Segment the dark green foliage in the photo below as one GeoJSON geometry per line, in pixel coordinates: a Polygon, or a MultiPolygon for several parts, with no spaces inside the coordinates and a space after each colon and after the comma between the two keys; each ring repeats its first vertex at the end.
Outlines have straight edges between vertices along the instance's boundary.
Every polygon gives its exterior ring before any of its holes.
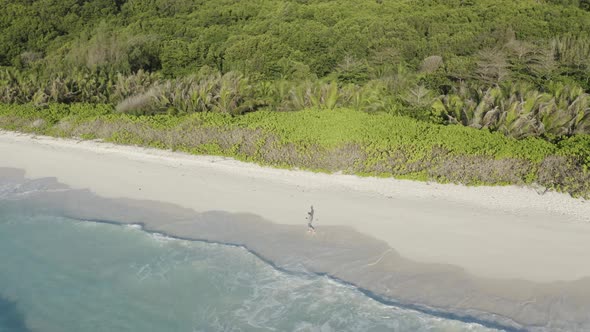
{"type": "Polygon", "coordinates": [[[0,0],[2,11],[0,22],[0,65],[21,65],[23,55],[38,54],[43,58],[69,62],[63,68],[74,66],[93,66],[103,60],[120,62],[111,64],[114,70],[163,70],[169,76],[188,74],[205,65],[227,72],[238,70],[249,76],[261,75],[267,80],[287,75],[295,63],[309,67],[310,73],[321,77],[337,72],[344,82],[362,82],[368,72],[381,72],[385,66],[397,63],[379,63],[379,59],[405,62],[418,69],[422,60],[435,54],[447,59],[456,56],[469,59],[477,56],[479,51],[503,45],[511,38],[535,44],[553,37],[580,33],[587,36],[590,31],[590,14],[580,9],[588,7],[588,0],[551,0],[544,3],[535,0],[427,1],[408,0],[375,2],[335,1],[288,1],[262,0],[237,2],[228,0],[195,2],[190,0],[159,1],[83,0],[64,0],[16,1],[0,0]],[[63,57],[64,52],[97,56],[96,61],[85,62],[63,57]],[[389,52],[395,53],[395,59],[379,56],[389,52]]]}
{"type": "MultiPolygon", "coordinates": [[[[0,0],[0,104],[9,104],[19,111],[4,112],[3,127],[94,136],[120,141],[178,148],[178,144],[161,136],[190,133],[191,122],[184,122],[181,130],[171,125],[162,130],[153,127],[161,121],[178,124],[186,119],[232,121],[227,125],[205,133],[221,138],[228,127],[238,137],[264,132],[282,142],[278,151],[271,139],[252,138],[243,156],[260,161],[327,169],[350,169],[359,172],[418,176],[471,183],[516,183],[538,179],[549,186],[571,192],[588,192],[588,136],[590,128],[590,6],[589,0],[397,0],[393,1],[275,0],[150,0],[136,1],[114,0],[0,0]],[[102,134],[93,129],[91,117],[85,117],[93,107],[100,110],[102,134]],[[337,147],[324,145],[336,137],[319,137],[319,123],[329,135],[339,135],[337,147]],[[393,119],[413,128],[412,134],[391,123],[393,119]],[[301,139],[296,132],[306,132],[307,128],[315,128],[314,133],[301,139]],[[353,162],[359,155],[368,159],[361,167],[353,162]],[[343,118],[332,114],[342,109],[350,109],[343,118]],[[34,108],[25,111],[14,104],[27,104],[34,108]],[[85,119],[82,125],[72,124],[71,118],[85,119]],[[580,177],[582,185],[576,184],[570,173],[580,177]],[[298,123],[296,127],[287,126],[286,118],[298,123]],[[363,131],[363,141],[352,137],[363,131]],[[321,117],[307,109],[322,110],[321,117]],[[273,120],[284,126],[273,127],[273,120]],[[334,159],[334,152],[345,157],[334,159]]],[[[203,146],[217,145],[217,153],[235,155],[222,144],[186,134],[197,143],[180,147],[208,152],[203,146]]]]}

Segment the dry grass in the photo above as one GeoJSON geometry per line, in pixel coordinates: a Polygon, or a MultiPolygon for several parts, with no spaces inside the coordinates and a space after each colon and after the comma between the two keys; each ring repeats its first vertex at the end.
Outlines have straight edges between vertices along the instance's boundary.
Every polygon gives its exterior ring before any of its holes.
{"type": "Polygon", "coordinates": [[[145,93],[132,96],[125,99],[118,103],[116,107],[116,111],[121,113],[140,114],[153,114],[156,110],[155,104],[156,92],[154,89],[151,89],[145,93]]]}
{"type": "Polygon", "coordinates": [[[444,65],[443,58],[440,56],[435,55],[427,57],[423,60],[421,65],[420,68],[420,72],[427,73],[432,73],[436,71],[442,66],[444,65]]]}
{"type": "Polygon", "coordinates": [[[538,183],[545,187],[553,188],[570,193],[575,196],[582,195],[587,195],[590,191],[590,172],[582,168],[579,163],[577,163],[573,160],[559,156],[549,156],[541,164],[538,171],[538,183]]]}
{"type": "Polygon", "coordinates": [[[119,143],[158,147],[201,154],[227,155],[271,165],[337,172],[360,174],[383,174],[466,184],[526,184],[534,180],[541,186],[582,196],[587,195],[590,191],[590,173],[582,167],[583,162],[559,156],[546,157],[539,165],[527,160],[513,158],[497,159],[490,156],[462,155],[453,155],[440,146],[433,147],[431,152],[418,159],[409,147],[390,148],[370,152],[363,145],[350,143],[330,148],[314,144],[305,145],[300,142],[283,142],[278,136],[267,133],[259,129],[236,127],[232,128],[208,127],[194,121],[187,121],[167,129],[155,128],[146,123],[129,121],[96,119],[80,123],[61,120],[48,129],[44,120],[6,115],[0,117],[0,127],[25,131],[43,133],[48,130],[54,135],[69,137],[98,138],[119,143]]]}
{"type": "Polygon", "coordinates": [[[475,184],[479,183],[490,184],[504,183],[517,184],[524,184],[524,180],[531,169],[532,164],[526,161],[517,159],[494,159],[489,157],[477,156],[454,156],[441,161],[439,165],[429,170],[431,177],[438,179],[444,179],[452,182],[466,184],[475,184]]]}

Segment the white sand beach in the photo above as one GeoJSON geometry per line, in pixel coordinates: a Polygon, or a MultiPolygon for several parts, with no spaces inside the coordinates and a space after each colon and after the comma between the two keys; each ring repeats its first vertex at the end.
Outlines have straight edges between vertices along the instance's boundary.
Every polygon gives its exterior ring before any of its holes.
{"type": "Polygon", "coordinates": [[[216,210],[243,213],[254,213],[276,223],[301,225],[302,232],[306,231],[306,213],[312,203],[316,211],[315,224],[320,234],[324,225],[349,226],[362,233],[385,241],[405,258],[419,262],[455,265],[478,277],[509,279],[521,279],[538,282],[569,281],[590,276],[590,202],[551,192],[541,195],[532,189],[515,187],[468,187],[450,184],[432,184],[394,179],[368,178],[336,174],[318,174],[309,172],[268,168],[219,157],[189,155],[180,153],[97,142],[34,136],[3,131],[0,135],[0,166],[24,169],[28,178],[53,177],[73,188],[88,188],[99,195],[112,198],[121,197],[172,203],[201,212],[216,210]]]}

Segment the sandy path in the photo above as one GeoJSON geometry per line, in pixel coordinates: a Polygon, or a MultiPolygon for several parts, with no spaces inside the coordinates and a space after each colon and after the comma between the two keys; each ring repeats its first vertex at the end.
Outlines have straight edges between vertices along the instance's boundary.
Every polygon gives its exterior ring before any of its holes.
{"type": "Polygon", "coordinates": [[[422,183],[390,179],[360,178],[355,176],[318,174],[266,168],[217,157],[200,156],[87,141],[63,140],[4,132],[0,132],[0,166],[25,169],[28,177],[43,177],[52,176],[74,188],[89,188],[101,196],[154,200],[173,203],[200,211],[217,210],[254,213],[277,223],[300,224],[305,231],[305,216],[310,204],[315,205],[317,225],[348,225],[361,232],[386,241],[404,257],[421,262],[454,264],[475,275],[496,278],[515,278],[537,281],[575,280],[590,275],[590,210],[590,202],[570,198],[566,195],[551,193],[540,195],[530,189],[514,187],[470,187],[422,183]]]}

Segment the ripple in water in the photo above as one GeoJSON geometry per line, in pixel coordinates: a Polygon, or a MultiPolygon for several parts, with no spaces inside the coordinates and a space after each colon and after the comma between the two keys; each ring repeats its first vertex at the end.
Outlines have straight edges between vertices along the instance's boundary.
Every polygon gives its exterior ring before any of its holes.
{"type": "Polygon", "coordinates": [[[146,233],[137,228],[84,222],[54,217],[17,215],[13,214],[0,217],[0,307],[11,308],[0,313],[0,331],[60,331],[348,331],[494,331],[482,326],[429,316],[425,314],[381,304],[351,287],[339,284],[325,277],[287,274],[276,270],[242,248],[172,239],[146,233]]]}

